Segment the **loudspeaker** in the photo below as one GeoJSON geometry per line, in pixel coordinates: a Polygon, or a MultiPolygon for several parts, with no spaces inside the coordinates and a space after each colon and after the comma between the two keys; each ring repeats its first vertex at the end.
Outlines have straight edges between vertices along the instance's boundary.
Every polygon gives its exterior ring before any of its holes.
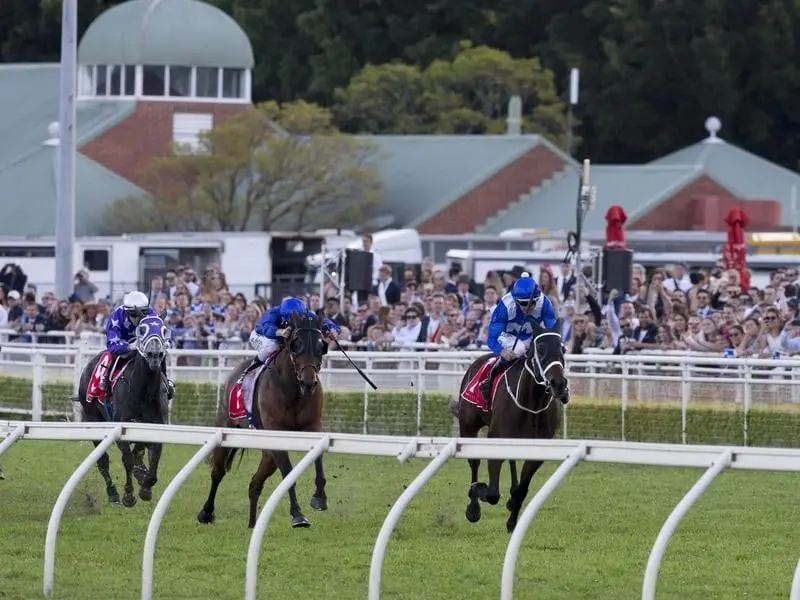
{"type": "Polygon", "coordinates": [[[373,253],[360,250],[353,250],[349,249],[345,251],[345,285],[347,289],[357,291],[371,291],[373,286],[373,253]]]}
{"type": "Polygon", "coordinates": [[[614,289],[618,290],[620,294],[626,294],[629,290],[631,284],[633,260],[633,251],[628,249],[603,248],[602,253],[602,266],[603,292],[609,292],[614,289]]]}

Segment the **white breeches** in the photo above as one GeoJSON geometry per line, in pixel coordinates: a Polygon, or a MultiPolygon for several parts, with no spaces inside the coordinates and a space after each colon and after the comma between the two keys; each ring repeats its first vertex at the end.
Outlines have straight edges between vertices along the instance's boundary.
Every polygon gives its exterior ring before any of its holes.
{"type": "Polygon", "coordinates": [[[257,356],[260,361],[264,362],[269,355],[279,350],[281,346],[280,343],[264,336],[258,335],[255,330],[251,332],[249,340],[251,347],[257,351],[257,356]]]}

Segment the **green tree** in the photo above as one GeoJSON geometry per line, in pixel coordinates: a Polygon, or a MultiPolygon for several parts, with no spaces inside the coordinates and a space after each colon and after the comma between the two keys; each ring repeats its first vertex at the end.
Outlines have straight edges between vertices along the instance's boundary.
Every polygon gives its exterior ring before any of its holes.
{"type": "Polygon", "coordinates": [[[108,230],[125,226],[127,232],[135,224],[140,230],[207,230],[240,231],[251,229],[269,230],[279,228],[298,230],[335,225],[339,227],[357,226],[381,199],[381,181],[375,169],[376,148],[372,145],[338,133],[327,109],[300,101],[284,105],[268,102],[242,112],[199,136],[198,147],[178,147],[173,155],[156,160],[151,170],[151,196],[139,199],[121,199],[109,207],[106,217],[108,230]],[[127,222],[125,218],[138,210],[147,213],[149,217],[127,222]]]}
{"type": "Polygon", "coordinates": [[[337,90],[335,112],[339,123],[344,130],[377,133],[496,133],[505,131],[508,101],[514,94],[523,98],[524,128],[528,133],[541,133],[556,141],[560,141],[566,130],[565,106],[558,97],[552,72],[544,69],[538,59],[514,59],[506,52],[484,46],[473,47],[469,42],[463,42],[459,53],[451,60],[436,60],[423,72],[413,65],[391,64],[366,67],[354,77],[346,88],[337,90]]]}

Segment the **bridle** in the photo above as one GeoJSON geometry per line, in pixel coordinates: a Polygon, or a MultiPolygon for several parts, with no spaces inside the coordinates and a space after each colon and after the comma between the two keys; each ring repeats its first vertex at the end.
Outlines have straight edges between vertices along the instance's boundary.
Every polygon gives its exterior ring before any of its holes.
{"type": "Polygon", "coordinates": [[[524,406],[519,400],[523,376],[518,377],[516,389],[512,390],[509,384],[507,376],[510,368],[503,373],[503,379],[507,392],[517,407],[524,412],[537,415],[548,410],[555,397],[551,384],[546,375],[555,365],[565,369],[565,363],[562,356],[561,360],[554,360],[543,367],[537,346],[537,341],[543,337],[554,336],[561,338],[560,333],[553,331],[543,331],[534,336],[531,342],[531,355],[526,357],[523,364],[523,371],[529,373],[533,381],[544,388],[549,400],[541,408],[533,409],[524,406]]]}
{"type": "MultiPolygon", "coordinates": [[[[296,376],[298,383],[302,383],[302,372],[309,368],[313,368],[316,379],[321,369],[321,360],[319,364],[314,363],[305,365],[298,370],[296,362],[297,355],[292,348],[292,343],[296,340],[300,339],[300,335],[304,334],[305,339],[300,341],[303,345],[301,351],[306,348],[306,343],[315,338],[311,337],[318,335],[321,341],[324,336],[322,329],[315,327],[298,327],[296,328],[292,326],[292,330],[289,339],[288,348],[287,348],[291,364],[296,376]]],[[[312,355],[317,358],[316,354],[310,353],[312,355]]],[[[313,346],[310,342],[308,346],[313,346]]]]}

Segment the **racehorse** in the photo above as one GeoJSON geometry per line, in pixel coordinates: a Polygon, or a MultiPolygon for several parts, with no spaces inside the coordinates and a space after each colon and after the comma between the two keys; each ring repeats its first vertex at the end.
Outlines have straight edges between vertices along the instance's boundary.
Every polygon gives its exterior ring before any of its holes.
{"type": "MultiPolygon", "coordinates": [[[[99,373],[94,373],[103,353],[98,353],[83,370],[80,380],[77,401],[81,403],[83,420],[91,422],[111,421],[116,422],[139,422],[164,424],[167,420],[168,410],[166,381],[161,371],[162,361],[166,359],[169,346],[166,326],[159,316],[144,316],[135,329],[137,349],[129,360],[119,362],[115,373],[110,376],[110,389],[107,397],[98,389],[99,373]],[[89,389],[97,399],[88,399],[89,389]]],[[[130,442],[118,441],[117,445],[120,450],[126,475],[122,504],[129,508],[136,504],[132,480],[135,476],[140,485],[139,497],[147,502],[152,499],[152,488],[157,482],[157,472],[162,449],[162,443],[136,444],[132,451],[130,442]],[[148,451],[148,467],[144,466],[142,455],[145,447],[148,451]]],[[[109,472],[109,456],[105,452],[97,462],[98,469],[105,482],[109,502],[116,504],[120,502],[120,498],[109,472]]],[[[96,447],[100,442],[94,441],[96,447]]]]}
{"type": "MultiPolygon", "coordinates": [[[[286,344],[268,360],[268,365],[248,375],[257,378],[254,386],[251,419],[233,416],[227,403],[221,403],[217,417],[217,427],[253,427],[266,430],[322,432],[323,389],[318,376],[327,347],[322,334],[323,317],[312,314],[300,315],[294,312],[291,321],[291,330],[286,344]]],[[[266,481],[278,468],[284,479],[293,468],[287,451],[271,450],[264,451],[259,465],[249,484],[249,498],[250,504],[248,527],[255,526],[258,501],[266,481]]],[[[230,469],[236,449],[218,448],[213,452],[209,495],[197,518],[200,523],[213,523],[217,490],[224,476],[230,469]]],[[[312,509],[322,511],[327,510],[326,482],[322,456],[315,461],[315,491],[310,504],[312,509]]],[[[294,484],[289,490],[290,511],[292,527],[309,527],[311,522],[301,513],[294,484]]],[[[238,366],[228,378],[225,385],[225,397],[231,401],[241,374],[249,363],[249,359],[238,366]]]]}
{"type": "MultiPolygon", "coordinates": [[[[481,405],[479,386],[481,380],[488,375],[494,354],[484,355],[475,360],[463,377],[456,409],[461,437],[475,438],[483,427],[488,427],[488,438],[553,438],[561,421],[562,401],[568,398],[569,390],[565,374],[564,351],[560,334],[554,329],[535,327],[531,345],[524,358],[514,362],[503,372],[497,375],[493,383],[491,409],[481,405]]],[[[471,479],[466,517],[471,522],[477,522],[481,516],[480,500],[495,505],[500,500],[499,481],[503,460],[488,460],[489,486],[478,481],[479,459],[470,459],[471,479]]],[[[543,462],[528,460],[523,463],[520,479],[516,481],[516,464],[510,460],[512,478],[511,491],[506,506],[510,513],[507,523],[508,533],[514,530],[523,503],[528,493],[532,478],[543,462]]]]}

